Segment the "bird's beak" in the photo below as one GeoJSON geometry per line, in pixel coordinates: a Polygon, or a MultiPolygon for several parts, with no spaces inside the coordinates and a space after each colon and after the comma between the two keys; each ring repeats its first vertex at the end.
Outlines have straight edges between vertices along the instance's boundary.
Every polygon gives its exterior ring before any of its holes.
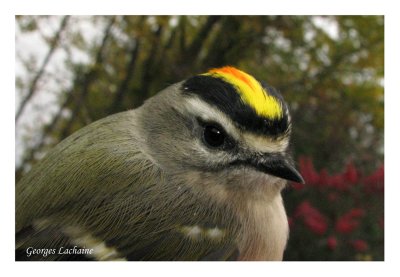
{"type": "Polygon", "coordinates": [[[265,173],[291,181],[304,184],[305,182],[303,178],[299,172],[295,168],[287,158],[280,154],[275,154],[271,155],[265,156],[255,159],[250,162],[252,166],[256,168],[256,169],[265,173]]]}

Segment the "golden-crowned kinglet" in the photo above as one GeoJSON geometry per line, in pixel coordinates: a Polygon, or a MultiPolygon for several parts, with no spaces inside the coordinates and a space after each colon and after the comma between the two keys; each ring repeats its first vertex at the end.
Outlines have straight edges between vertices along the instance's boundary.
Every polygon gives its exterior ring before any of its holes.
{"type": "Polygon", "coordinates": [[[27,173],[16,186],[16,260],[282,260],[288,236],[288,225],[281,194],[287,180],[303,182],[301,175],[295,169],[287,152],[291,128],[289,111],[281,95],[271,87],[260,83],[253,77],[233,67],[221,67],[172,85],[148,100],[140,108],[109,116],[83,128],[61,142],[27,173]]]}

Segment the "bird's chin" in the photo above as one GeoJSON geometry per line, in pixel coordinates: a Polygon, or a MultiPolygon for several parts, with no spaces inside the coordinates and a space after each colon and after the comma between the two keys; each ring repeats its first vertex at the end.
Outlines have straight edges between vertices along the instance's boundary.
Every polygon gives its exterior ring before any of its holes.
{"type": "Polygon", "coordinates": [[[273,198],[280,194],[281,190],[285,187],[287,181],[278,177],[273,176],[257,170],[251,167],[243,166],[235,168],[231,168],[219,173],[219,175],[212,178],[221,180],[219,186],[223,187],[226,192],[230,195],[230,199],[237,198],[241,199],[245,198],[250,201],[260,199],[264,200],[273,198]]]}

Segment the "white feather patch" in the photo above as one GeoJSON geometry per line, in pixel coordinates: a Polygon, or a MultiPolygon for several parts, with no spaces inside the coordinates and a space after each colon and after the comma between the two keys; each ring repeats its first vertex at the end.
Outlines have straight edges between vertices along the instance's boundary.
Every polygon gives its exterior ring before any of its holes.
{"type": "Polygon", "coordinates": [[[192,239],[209,238],[207,239],[213,240],[217,240],[221,239],[224,235],[225,231],[217,227],[211,228],[202,228],[197,225],[193,225],[195,226],[184,226],[180,228],[180,232],[186,236],[192,239]]]}
{"type": "Polygon", "coordinates": [[[100,261],[125,261],[126,259],[118,252],[116,248],[107,246],[103,241],[98,239],[94,237],[90,234],[79,228],[74,226],[68,226],[63,229],[63,232],[68,236],[69,236],[72,243],[78,246],[86,248],[93,249],[93,254],[89,255],[100,261]]]}

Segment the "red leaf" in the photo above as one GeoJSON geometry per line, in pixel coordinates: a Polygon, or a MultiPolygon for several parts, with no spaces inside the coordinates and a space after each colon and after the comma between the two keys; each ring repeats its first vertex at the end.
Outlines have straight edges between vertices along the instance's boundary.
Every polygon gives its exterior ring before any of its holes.
{"type": "Polygon", "coordinates": [[[331,236],[327,238],[327,247],[331,250],[333,250],[337,248],[338,242],[336,238],[337,237],[331,236]]]}
{"type": "Polygon", "coordinates": [[[294,216],[302,219],[304,224],[308,229],[314,233],[319,235],[323,235],[327,230],[328,226],[327,222],[327,218],[319,211],[314,207],[307,200],[305,201],[304,201],[297,207],[295,211],[294,216]]]}
{"type": "Polygon", "coordinates": [[[352,184],[354,184],[358,182],[358,174],[356,169],[353,163],[351,161],[347,166],[346,170],[344,174],[345,178],[346,181],[352,184]]]}
{"type": "Polygon", "coordinates": [[[340,233],[347,234],[345,233],[350,233],[357,229],[360,224],[359,219],[364,216],[365,216],[365,210],[364,210],[360,208],[354,208],[349,211],[345,214],[338,218],[335,225],[335,230],[340,233]]]}
{"type": "Polygon", "coordinates": [[[350,243],[355,250],[359,252],[366,252],[364,251],[368,250],[369,246],[366,241],[359,239],[357,240],[355,240],[350,243]]]}

